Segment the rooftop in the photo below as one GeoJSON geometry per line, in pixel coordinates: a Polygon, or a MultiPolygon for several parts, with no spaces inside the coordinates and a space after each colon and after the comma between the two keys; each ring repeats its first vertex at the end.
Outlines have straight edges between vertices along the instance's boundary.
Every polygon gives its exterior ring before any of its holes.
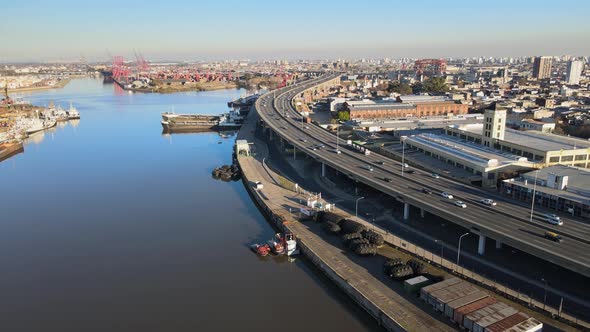
{"type": "Polygon", "coordinates": [[[405,103],[420,103],[435,102],[439,102],[452,101],[452,99],[446,96],[439,96],[417,95],[403,95],[398,97],[398,100],[405,103]]]}
{"type": "Polygon", "coordinates": [[[444,135],[426,134],[413,135],[405,139],[409,143],[416,142],[425,145],[431,146],[437,150],[446,152],[448,154],[484,168],[496,167],[504,165],[522,162],[528,163],[527,158],[518,156],[508,153],[501,153],[494,149],[487,148],[475,143],[469,142],[465,142],[461,140],[444,135]]]}
{"type": "Polygon", "coordinates": [[[389,101],[380,101],[365,100],[361,101],[347,101],[348,109],[357,111],[360,110],[372,110],[393,109],[412,109],[416,107],[414,105],[405,103],[389,101]]]}
{"type": "MultiPolygon", "coordinates": [[[[532,148],[538,150],[547,152],[549,151],[583,149],[590,148],[590,141],[578,138],[534,131],[520,131],[506,128],[505,132],[504,141],[532,148]]],[[[479,124],[470,124],[461,126],[457,125],[451,127],[461,130],[480,135],[482,135],[483,123],[479,124]]]]}
{"type": "Polygon", "coordinates": [[[513,183],[533,190],[536,171],[537,184],[536,190],[566,199],[586,204],[590,204],[590,170],[571,166],[561,165],[556,165],[539,170],[526,173],[520,178],[505,180],[505,182],[513,183]],[[568,176],[568,183],[565,190],[561,190],[544,186],[548,180],[548,175],[551,173],[560,176],[568,176]],[[525,184],[525,179],[529,180],[525,184]]]}

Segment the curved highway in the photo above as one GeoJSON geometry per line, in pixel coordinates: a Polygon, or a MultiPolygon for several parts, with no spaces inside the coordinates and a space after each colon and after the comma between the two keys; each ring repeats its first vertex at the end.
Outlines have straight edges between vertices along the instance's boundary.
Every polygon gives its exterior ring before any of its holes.
{"type": "Polygon", "coordinates": [[[338,77],[337,73],[315,79],[298,83],[266,94],[257,100],[256,108],[264,122],[277,134],[320,162],[348,175],[352,178],[390,195],[401,201],[420,208],[470,229],[474,232],[480,232],[493,239],[497,239],[511,246],[586,276],[590,276],[590,225],[562,216],[564,226],[554,226],[544,222],[544,212],[540,210],[535,212],[533,222],[529,222],[530,208],[479,188],[472,187],[456,181],[442,177],[435,179],[427,172],[417,169],[411,174],[404,172],[402,177],[401,163],[374,152],[367,156],[348,147],[343,141],[339,139],[339,149],[340,153],[336,153],[337,137],[321,127],[301,122],[301,117],[292,104],[292,99],[307,89],[338,77]],[[542,237],[546,230],[552,230],[562,235],[565,240],[561,243],[556,243],[542,237]],[[479,203],[482,198],[491,198],[498,202],[497,206],[492,207],[479,203]],[[461,200],[467,204],[467,208],[463,209],[454,205],[454,200],[461,200]],[[448,192],[455,196],[453,200],[442,197],[441,192],[448,192]],[[432,190],[432,194],[422,193],[423,187],[432,190]],[[318,145],[324,145],[322,149],[312,149],[318,145]],[[373,170],[368,170],[366,166],[371,166],[373,170]]]}

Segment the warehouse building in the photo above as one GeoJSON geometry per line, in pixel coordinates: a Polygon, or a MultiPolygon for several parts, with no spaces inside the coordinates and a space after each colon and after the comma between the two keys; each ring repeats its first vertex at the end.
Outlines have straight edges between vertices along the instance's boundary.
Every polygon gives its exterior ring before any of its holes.
{"type": "Polygon", "coordinates": [[[546,167],[561,164],[587,168],[589,166],[590,141],[572,137],[563,136],[537,131],[522,131],[504,128],[505,115],[500,111],[488,110],[485,114],[484,124],[455,125],[446,127],[445,132],[446,134],[468,142],[473,142],[477,144],[485,144],[503,152],[525,157],[532,161],[540,163],[539,167],[546,167]]]}
{"type": "Polygon", "coordinates": [[[384,100],[374,100],[346,101],[343,105],[342,109],[349,113],[351,119],[390,119],[414,117],[439,116],[443,116],[467,114],[468,110],[468,106],[463,104],[458,104],[447,97],[415,96],[399,96],[396,101],[384,100]]]}
{"type": "Polygon", "coordinates": [[[532,202],[533,196],[535,205],[561,212],[568,213],[574,216],[579,216],[585,218],[590,218],[590,170],[576,167],[561,165],[556,165],[539,170],[523,174],[521,177],[502,181],[502,193],[517,200],[528,202],[532,202]]]}

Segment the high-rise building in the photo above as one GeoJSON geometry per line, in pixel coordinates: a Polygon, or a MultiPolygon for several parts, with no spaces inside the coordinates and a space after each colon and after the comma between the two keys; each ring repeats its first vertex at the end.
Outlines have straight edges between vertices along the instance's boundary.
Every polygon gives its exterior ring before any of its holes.
{"type": "Polygon", "coordinates": [[[567,83],[571,85],[575,85],[579,84],[580,78],[583,68],[584,65],[582,61],[578,60],[573,60],[568,62],[567,69],[567,74],[566,79],[567,83]]]}
{"type": "Polygon", "coordinates": [[[505,131],[506,115],[507,114],[506,110],[500,110],[494,109],[492,110],[485,110],[484,115],[484,119],[482,137],[481,145],[488,147],[494,147],[494,143],[498,140],[503,140],[505,131]]]}
{"type": "Polygon", "coordinates": [[[533,69],[533,77],[540,79],[550,78],[551,74],[552,61],[552,57],[544,56],[540,56],[542,57],[536,57],[534,58],[533,69]]]}

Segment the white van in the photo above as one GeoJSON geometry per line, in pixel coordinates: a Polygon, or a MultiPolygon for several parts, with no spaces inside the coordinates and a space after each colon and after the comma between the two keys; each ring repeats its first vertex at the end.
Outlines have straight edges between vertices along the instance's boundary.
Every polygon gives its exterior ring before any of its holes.
{"type": "Polygon", "coordinates": [[[559,225],[559,226],[563,225],[563,221],[560,220],[560,217],[555,214],[546,214],[545,216],[548,223],[555,225],[559,225]]]}

